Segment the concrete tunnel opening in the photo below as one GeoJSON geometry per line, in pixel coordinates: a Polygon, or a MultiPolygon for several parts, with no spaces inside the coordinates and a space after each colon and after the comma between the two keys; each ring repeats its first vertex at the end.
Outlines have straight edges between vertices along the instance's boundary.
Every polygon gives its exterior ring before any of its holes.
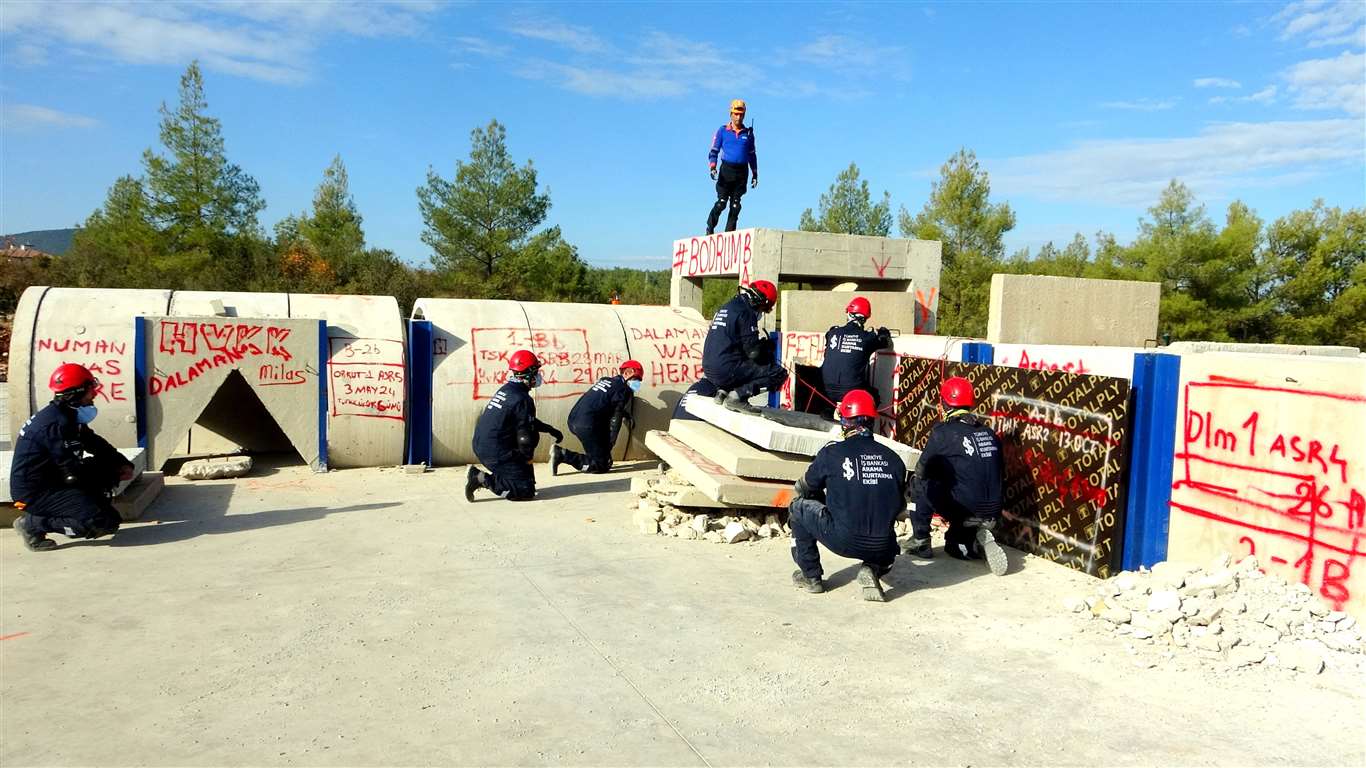
{"type": "Polygon", "coordinates": [[[272,466],[291,466],[307,464],[307,459],[301,455],[251,386],[239,372],[234,370],[228,375],[195,421],[187,439],[186,456],[199,457],[244,453],[272,466]]]}

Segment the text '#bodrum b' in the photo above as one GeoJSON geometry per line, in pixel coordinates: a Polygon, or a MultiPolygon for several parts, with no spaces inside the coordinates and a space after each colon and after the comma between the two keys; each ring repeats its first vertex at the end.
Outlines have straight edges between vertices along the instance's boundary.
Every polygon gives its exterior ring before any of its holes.
{"type": "Polygon", "coordinates": [[[1126,463],[1129,382],[1124,379],[906,357],[899,364],[896,414],[898,439],[922,449],[935,423],[940,420],[939,385],[946,377],[963,376],[973,383],[977,398],[976,412],[987,419],[1004,447],[1003,528],[998,537],[1009,545],[1104,579],[1118,571],[1122,553],[1124,510],[1123,469],[1126,463]]]}

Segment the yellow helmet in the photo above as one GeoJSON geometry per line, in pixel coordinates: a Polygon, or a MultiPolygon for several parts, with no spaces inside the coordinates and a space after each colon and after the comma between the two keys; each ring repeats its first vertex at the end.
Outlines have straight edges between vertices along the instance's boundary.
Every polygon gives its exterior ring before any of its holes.
{"type": "Polygon", "coordinates": [[[733,99],[730,104],[730,108],[731,112],[737,112],[735,111],[746,112],[746,104],[744,100],[740,99],[733,99]]]}

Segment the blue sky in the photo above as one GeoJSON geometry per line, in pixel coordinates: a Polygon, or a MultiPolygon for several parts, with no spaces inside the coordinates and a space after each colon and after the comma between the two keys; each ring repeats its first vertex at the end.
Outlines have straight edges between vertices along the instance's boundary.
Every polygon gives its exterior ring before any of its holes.
{"type": "Polygon", "coordinates": [[[850,161],[898,206],[919,210],[942,163],[961,146],[974,149],[993,182],[993,199],[1008,201],[1018,214],[1010,250],[1104,230],[1129,241],[1143,212],[1172,177],[1189,183],[1217,221],[1230,200],[1243,199],[1268,221],[1320,198],[1344,208],[1366,206],[1366,2],[1075,4],[480,4],[316,2],[58,3],[5,1],[0,12],[0,232],[73,226],[99,205],[116,176],[140,172],[141,151],[157,144],[158,105],[175,101],[178,77],[192,58],[202,62],[211,112],[222,121],[229,157],[259,181],[267,204],[263,225],[304,210],[334,153],[343,156],[370,244],[391,249],[413,263],[427,262],[415,192],[430,165],[447,178],[468,151],[469,131],[495,117],[506,125],[512,155],[533,161],[554,203],[549,217],[591,264],[666,267],[672,239],[700,232],[713,197],[705,162],[710,139],[734,96],[747,99],[756,128],[762,184],[746,197],[741,225],[791,228],[850,161]]]}

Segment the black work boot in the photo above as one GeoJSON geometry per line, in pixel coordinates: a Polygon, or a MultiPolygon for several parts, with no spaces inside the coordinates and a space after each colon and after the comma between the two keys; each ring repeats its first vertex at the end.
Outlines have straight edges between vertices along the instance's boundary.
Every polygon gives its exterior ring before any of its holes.
{"type": "Polygon", "coordinates": [[[804,589],[809,593],[816,594],[823,593],[825,589],[822,581],[819,577],[811,578],[804,576],[801,570],[795,570],[792,575],[792,581],[794,585],[799,588],[804,589]]]}
{"type": "MultiPolygon", "coordinates": [[[[863,600],[877,602],[885,602],[885,594],[878,575],[870,564],[863,563],[858,570],[856,580],[862,588],[863,600]]],[[[890,569],[882,569],[884,573],[890,569]]]]}
{"type": "Polygon", "coordinates": [[[467,476],[465,484],[464,493],[467,502],[472,502],[474,499],[474,491],[484,486],[482,478],[483,473],[476,467],[472,465],[467,468],[467,476]]]}
{"type": "Polygon", "coordinates": [[[13,521],[12,526],[27,549],[31,551],[48,551],[56,548],[57,543],[47,538],[45,534],[34,530],[31,517],[26,513],[21,515],[13,521]]]}
{"type": "Polygon", "coordinates": [[[748,403],[748,398],[754,395],[748,395],[738,390],[734,390],[724,394],[724,399],[720,402],[726,409],[737,412],[751,414],[756,412],[756,409],[748,403]]]}
{"type": "Polygon", "coordinates": [[[564,462],[563,449],[559,444],[552,444],[550,451],[550,465],[552,476],[557,476],[560,465],[564,462]]]}
{"type": "Polygon", "coordinates": [[[933,551],[931,545],[930,539],[909,538],[902,546],[902,553],[913,557],[923,559],[933,559],[933,551]]]}

